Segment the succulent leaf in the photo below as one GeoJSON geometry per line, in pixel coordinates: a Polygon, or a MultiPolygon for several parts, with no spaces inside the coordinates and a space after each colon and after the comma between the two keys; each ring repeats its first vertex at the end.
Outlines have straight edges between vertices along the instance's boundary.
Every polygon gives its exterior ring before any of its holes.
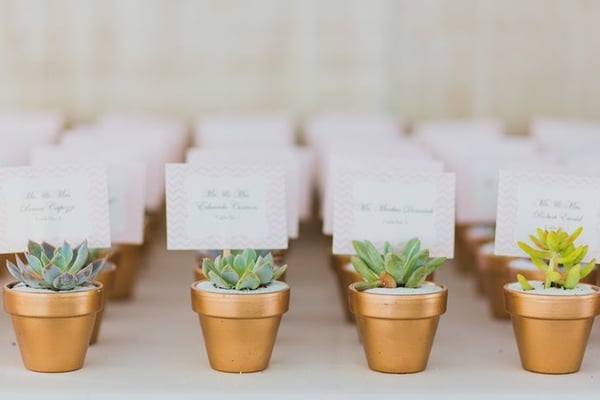
{"type": "Polygon", "coordinates": [[[274,276],[274,272],[270,265],[263,263],[258,267],[253,269],[253,271],[259,279],[262,285],[267,284],[273,280],[274,276]]]}
{"type": "Polygon", "coordinates": [[[273,280],[277,280],[281,277],[282,277],[285,272],[287,269],[287,264],[286,264],[274,270],[273,276],[273,280]]]}
{"type": "Polygon", "coordinates": [[[87,242],[83,242],[74,252],[74,256],[75,260],[69,270],[70,273],[75,273],[81,269],[88,260],[89,252],[87,246],[87,242]]]}
{"type": "Polygon", "coordinates": [[[581,269],[580,278],[582,279],[584,278],[592,272],[596,264],[596,259],[594,258],[587,263],[585,267],[581,269]]]}
{"type": "Polygon", "coordinates": [[[31,254],[25,252],[25,256],[27,261],[33,270],[40,275],[42,275],[43,266],[40,260],[36,257],[31,254]]]}
{"type": "Polygon", "coordinates": [[[564,287],[567,289],[574,289],[577,285],[579,282],[581,270],[581,268],[579,264],[578,264],[574,266],[567,272],[567,275],[564,283],[564,287]]]}
{"type": "Polygon", "coordinates": [[[71,290],[75,288],[78,284],[76,276],[67,272],[65,272],[60,275],[56,277],[51,285],[59,290],[71,290]]]}
{"type": "Polygon", "coordinates": [[[237,283],[235,287],[236,290],[244,290],[242,289],[254,290],[258,288],[261,284],[260,280],[253,271],[248,269],[244,273],[240,279],[237,283]]]}
{"type": "Polygon", "coordinates": [[[220,276],[231,285],[236,285],[236,284],[240,278],[240,276],[236,270],[231,266],[230,265],[226,265],[221,271],[220,276]]]}
{"type": "Polygon", "coordinates": [[[414,271],[414,272],[410,277],[407,282],[406,281],[405,287],[412,288],[417,288],[421,286],[425,279],[427,275],[427,270],[425,267],[421,267],[414,271]]]}
{"type": "Polygon", "coordinates": [[[7,260],[6,265],[9,272],[11,276],[15,279],[19,281],[23,281],[23,277],[22,276],[19,268],[14,264],[10,261],[7,260]]]}
{"type": "Polygon", "coordinates": [[[378,251],[376,247],[369,241],[359,242],[361,241],[353,241],[353,246],[357,252],[358,256],[366,263],[372,268],[375,273],[380,274],[384,269],[384,261],[382,255],[378,251]]]}
{"type": "Polygon", "coordinates": [[[28,240],[28,253],[39,259],[40,259],[43,252],[43,249],[41,245],[36,242],[30,240],[29,242],[28,240]]]}
{"type": "Polygon", "coordinates": [[[352,256],[351,261],[355,269],[363,278],[365,280],[369,282],[378,281],[380,277],[372,270],[369,267],[360,257],[356,256],[352,256]]]}
{"type": "Polygon", "coordinates": [[[57,253],[61,254],[64,259],[65,265],[69,265],[71,263],[73,256],[73,251],[71,247],[68,243],[64,242],[61,246],[56,249],[55,253],[57,253]]]}
{"type": "Polygon", "coordinates": [[[533,290],[533,287],[525,277],[521,274],[517,274],[517,279],[521,286],[523,290],[533,290]]]}
{"type": "Polygon", "coordinates": [[[49,264],[43,268],[43,277],[46,282],[53,282],[55,278],[61,274],[62,272],[58,267],[52,264],[49,264]]]}
{"type": "Polygon", "coordinates": [[[221,288],[228,289],[232,288],[232,285],[231,285],[215,272],[211,270],[208,274],[207,277],[210,281],[212,283],[217,286],[221,288]]]}

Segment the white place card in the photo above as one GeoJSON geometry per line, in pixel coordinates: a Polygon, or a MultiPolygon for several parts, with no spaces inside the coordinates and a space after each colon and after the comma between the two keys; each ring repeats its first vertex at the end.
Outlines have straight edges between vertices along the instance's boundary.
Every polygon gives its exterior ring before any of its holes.
{"type": "Polygon", "coordinates": [[[510,256],[527,256],[517,245],[518,241],[530,242],[528,236],[536,233],[536,228],[547,229],[561,229],[572,232],[581,225],[584,229],[576,243],[590,245],[586,261],[593,257],[600,258],[600,182],[600,178],[595,177],[541,173],[513,169],[500,171],[498,207],[495,246],[495,254],[510,256]]]}
{"type": "Polygon", "coordinates": [[[29,240],[44,241],[57,245],[65,241],[77,244],[87,239],[90,247],[106,248],[111,246],[106,169],[100,166],[82,165],[53,165],[55,166],[5,168],[0,170],[0,253],[11,253],[25,251],[29,240]]]}
{"type": "Polygon", "coordinates": [[[115,149],[95,148],[93,160],[89,157],[88,146],[80,146],[79,151],[73,151],[77,146],[66,147],[62,146],[46,146],[32,149],[31,159],[34,166],[40,166],[70,163],[100,165],[107,169],[107,175],[111,237],[113,243],[122,244],[143,244],[144,222],[144,207],[145,167],[141,162],[132,161],[128,150],[123,148],[115,149]]]}
{"type": "Polygon", "coordinates": [[[431,160],[399,160],[394,158],[381,156],[361,156],[346,154],[333,154],[329,160],[322,198],[322,213],[323,221],[322,230],[325,235],[333,235],[334,198],[335,184],[338,180],[341,172],[345,174],[349,171],[359,173],[369,170],[375,166],[381,170],[390,170],[408,172],[414,171],[415,172],[421,171],[438,172],[442,172],[442,163],[431,160]]]}
{"type": "Polygon", "coordinates": [[[181,164],[166,164],[167,206],[167,248],[173,250],[206,249],[237,249],[241,248],[278,249],[287,248],[287,240],[285,186],[285,171],[283,167],[226,163],[209,163],[201,165],[181,164]]]}
{"type": "Polygon", "coordinates": [[[454,243],[454,207],[455,177],[453,173],[408,171],[401,169],[390,169],[376,165],[359,172],[350,168],[338,170],[334,183],[334,227],[333,250],[334,254],[355,254],[352,244],[352,240],[371,240],[382,250],[385,241],[389,242],[395,247],[400,248],[413,237],[419,237],[423,247],[429,249],[431,256],[453,257],[454,243]]]}
{"type": "Polygon", "coordinates": [[[286,211],[287,219],[288,238],[293,239],[298,238],[299,234],[299,208],[301,184],[300,167],[300,160],[296,152],[292,149],[283,149],[272,154],[265,158],[263,153],[257,149],[257,151],[251,151],[239,149],[212,149],[208,150],[201,148],[189,148],[187,154],[187,162],[191,164],[208,164],[215,163],[226,164],[233,159],[238,163],[268,166],[284,168],[286,173],[285,182],[286,211]]]}

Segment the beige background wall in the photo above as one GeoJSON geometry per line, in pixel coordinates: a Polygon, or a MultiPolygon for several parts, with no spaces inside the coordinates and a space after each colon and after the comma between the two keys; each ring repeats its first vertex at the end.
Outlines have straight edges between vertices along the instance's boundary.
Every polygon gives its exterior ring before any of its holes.
{"type": "Polygon", "coordinates": [[[393,111],[405,116],[409,122],[425,118],[496,116],[507,122],[511,131],[524,131],[531,115],[540,113],[600,118],[600,0],[404,0],[35,0],[0,0],[0,108],[29,107],[52,107],[65,110],[72,119],[89,119],[99,111],[120,109],[160,111],[190,116],[205,112],[236,110],[290,110],[301,115],[317,110],[340,108],[393,111]]]}

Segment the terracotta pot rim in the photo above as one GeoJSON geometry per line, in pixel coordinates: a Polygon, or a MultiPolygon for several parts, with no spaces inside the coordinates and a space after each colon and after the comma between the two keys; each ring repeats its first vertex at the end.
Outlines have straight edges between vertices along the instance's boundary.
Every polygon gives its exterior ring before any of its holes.
{"type": "Polygon", "coordinates": [[[103,284],[97,281],[90,282],[96,287],[81,291],[73,292],[25,292],[12,289],[12,287],[21,282],[15,281],[6,283],[3,287],[4,310],[10,314],[29,317],[56,318],[70,317],[96,313],[103,309],[103,284]]]}
{"type": "Polygon", "coordinates": [[[429,281],[424,281],[423,285],[440,287],[442,290],[436,292],[415,294],[392,294],[372,293],[368,293],[365,291],[359,291],[354,288],[355,284],[361,282],[356,282],[351,284],[348,288],[358,293],[371,296],[378,296],[395,297],[393,298],[400,297],[408,297],[413,298],[417,296],[424,296],[439,295],[440,293],[447,292],[448,290],[446,285],[433,282],[429,281]]]}
{"type": "Polygon", "coordinates": [[[290,287],[286,283],[286,287],[274,292],[260,293],[241,293],[233,291],[230,293],[218,293],[206,291],[196,288],[196,284],[203,281],[196,281],[191,286],[192,309],[197,313],[202,315],[223,318],[247,319],[256,318],[265,318],[277,316],[283,314],[288,311],[289,307],[290,287]]]}
{"type": "Polygon", "coordinates": [[[438,286],[443,289],[436,292],[430,293],[402,295],[370,293],[361,292],[356,290],[353,283],[349,287],[349,299],[350,309],[352,313],[365,317],[387,319],[423,319],[435,317],[441,315],[446,312],[448,288],[444,285],[426,281],[425,284],[438,286]]]}
{"type": "Polygon", "coordinates": [[[529,318],[552,320],[571,320],[593,318],[600,313],[600,287],[589,284],[582,284],[593,288],[596,292],[592,293],[579,295],[557,295],[530,293],[509,288],[507,283],[504,287],[506,310],[512,315],[529,318]]]}

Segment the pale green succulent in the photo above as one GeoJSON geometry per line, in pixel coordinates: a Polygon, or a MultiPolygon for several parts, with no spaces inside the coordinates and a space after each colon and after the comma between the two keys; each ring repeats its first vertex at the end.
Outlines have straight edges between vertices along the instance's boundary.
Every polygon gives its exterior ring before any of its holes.
{"type": "Polygon", "coordinates": [[[351,257],[352,264],[358,273],[363,277],[364,281],[354,285],[357,290],[364,290],[378,287],[391,288],[401,287],[414,288],[420,287],[427,276],[433,272],[445,262],[446,258],[439,258],[429,259],[429,250],[420,248],[421,244],[419,238],[413,238],[406,243],[401,253],[396,253],[387,241],[384,246],[384,254],[380,254],[376,247],[369,241],[353,241],[353,246],[358,255],[351,257]]]}
{"type": "Polygon", "coordinates": [[[27,286],[38,289],[47,289],[57,291],[69,291],[94,279],[103,268],[106,260],[100,259],[88,262],[89,252],[86,240],[74,249],[66,242],[56,248],[45,242],[38,243],[29,240],[28,249],[25,253],[26,262],[22,261],[17,254],[15,264],[7,260],[7,269],[13,277],[27,286]]]}
{"type": "MultiPolygon", "coordinates": [[[[549,230],[537,229],[537,236],[531,235],[529,237],[536,249],[523,242],[518,242],[519,247],[529,255],[532,261],[545,275],[544,288],[554,287],[568,289],[574,289],[582,279],[592,272],[596,262],[594,258],[583,267],[581,263],[588,251],[588,245],[575,246],[574,242],[584,229],[580,227],[570,234],[560,228],[556,230],[549,230]],[[559,270],[560,266],[564,267],[559,270]]],[[[518,273],[517,278],[523,290],[531,290],[534,288],[523,275],[518,273]]]]}
{"type": "Polygon", "coordinates": [[[276,268],[270,253],[263,257],[257,255],[256,251],[252,249],[246,249],[238,254],[220,255],[215,258],[214,261],[209,258],[203,258],[202,269],[203,273],[215,286],[226,289],[245,290],[254,290],[268,285],[273,281],[281,277],[287,268],[287,265],[276,268]]]}

